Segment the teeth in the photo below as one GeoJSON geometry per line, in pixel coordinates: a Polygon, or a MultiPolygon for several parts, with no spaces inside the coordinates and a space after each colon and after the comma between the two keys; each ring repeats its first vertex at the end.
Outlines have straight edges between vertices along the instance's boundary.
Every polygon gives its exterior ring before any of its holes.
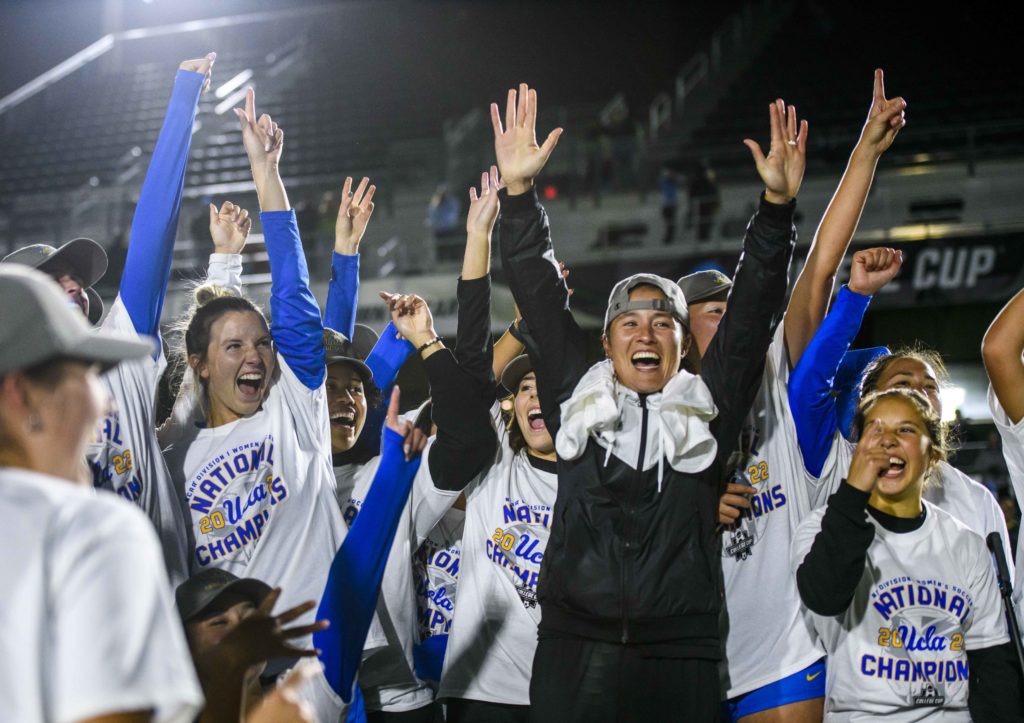
{"type": "Polygon", "coordinates": [[[339,420],[343,421],[347,423],[352,423],[354,420],[354,415],[342,412],[340,412],[335,414],[331,415],[330,420],[333,421],[339,420]]]}
{"type": "Polygon", "coordinates": [[[532,421],[534,419],[542,417],[542,413],[540,409],[532,409],[527,412],[528,419],[532,421]]]}
{"type": "Polygon", "coordinates": [[[660,361],[660,355],[654,352],[648,351],[641,351],[636,353],[632,356],[632,360],[636,361],[641,360],[647,360],[660,361]]]}
{"type": "Polygon", "coordinates": [[[904,461],[896,457],[890,457],[889,462],[892,465],[896,464],[900,465],[904,465],[904,461]]]}
{"type": "Polygon", "coordinates": [[[263,377],[262,374],[256,373],[245,373],[239,377],[240,380],[249,381],[261,381],[263,377]]]}

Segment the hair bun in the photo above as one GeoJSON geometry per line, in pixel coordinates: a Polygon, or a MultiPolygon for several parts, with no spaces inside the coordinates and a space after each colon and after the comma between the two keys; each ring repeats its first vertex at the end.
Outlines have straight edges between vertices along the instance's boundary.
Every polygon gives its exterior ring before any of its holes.
{"type": "Polygon", "coordinates": [[[234,296],[228,288],[219,285],[207,283],[196,287],[193,293],[194,301],[196,308],[200,308],[212,301],[219,298],[234,296]]]}

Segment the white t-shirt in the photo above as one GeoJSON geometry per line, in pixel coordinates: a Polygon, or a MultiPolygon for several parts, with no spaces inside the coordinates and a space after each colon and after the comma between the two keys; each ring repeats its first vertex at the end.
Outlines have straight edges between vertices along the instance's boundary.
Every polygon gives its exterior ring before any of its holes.
{"type": "MultiPolygon", "coordinates": [[[[1024,504],[1024,418],[1013,424],[996,397],[993,389],[989,385],[988,400],[990,409],[1002,441],[1002,451],[1008,470],[1015,497],[1024,504]]],[[[1021,605],[1024,600],[1024,592],[1019,585],[1014,585],[1013,596],[1019,622],[1024,626],[1024,610],[1021,605]]],[[[1016,581],[1024,580],[1024,549],[1020,545],[1020,532],[1018,532],[1018,554],[1015,571],[1016,581]]],[[[1011,566],[1012,560],[1007,551],[1007,564],[1011,566]]]]}
{"type": "MultiPolygon", "coordinates": [[[[989,490],[947,462],[940,462],[934,479],[924,488],[922,497],[954,517],[984,539],[992,532],[998,532],[1003,542],[1004,553],[1008,561],[1012,559],[1005,519],[997,500],[989,490]]],[[[855,446],[837,432],[833,445],[822,472],[822,483],[818,495],[818,502],[822,505],[847,475],[855,446]]]]}
{"type": "MultiPolygon", "coordinates": [[[[459,492],[435,488],[429,472],[428,456],[434,442],[432,438],[423,453],[422,461],[415,477],[409,499],[403,510],[385,568],[377,610],[364,647],[364,658],[359,673],[359,684],[363,691],[366,709],[370,711],[403,712],[421,708],[433,702],[434,693],[430,685],[416,676],[413,655],[414,646],[419,640],[413,561],[415,552],[458,497],[459,492]]],[[[379,456],[362,465],[346,465],[335,468],[337,495],[345,524],[351,524],[365,500],[380,462],[379,456]]]]}
{"type": "Polygon", "coordinates": [[[457,609],[449,636],[439,694],[439,698],[461,698],[513,705],[528,705],[531,674],[541,612],[537,598],[537,583],[550,532],[552,511],[557,493],[557,472],[537,468],[546,464],[540,460],[532,464],[525,450],[514,454],[509,446],[497,403],[492,413],[499,433],[498,457],[492,466],[466,489],[466,506],[457,609]]]}
{"type": "MultiPolygon", "coordinates": [[[[998,589],[983,539],[946,513],[925,501],[926,518],[919,529],[905,533],[889,532],[868,515],[876,534],[868,550],[865,569],[848,610],[835,617],[812,615],[828,654],[825,721],[874,721],[882,718],[899,721],[971,721],[967,706],[969,684],[966,651],[986,648],[1008,642],[998,589]]],[[[792,570],[794,575],[820,530],[825,508],[817,509],[798,527],[792,548],[792,570]]]]}
{"type": "Polygon", "coordinates": [[[146,517],[107,492],[78,487],[67,481],[15,468],[0,468],[0,527],[4,532],[4,550],[0,557],[0,675],[0,718],[12,721],[76,721],[109,713],[155,709],[157,721],[191,721],[201,708],[203,700],[180,623],[174,609],[156,538],[146,517]]]}
{"type": "MultiPolygon", "coordinates": [[[[173,488],[155,431],[155,414],[157,387],[167,364],[161,352],[151,357],[124,362],[102,375],[101,380],[114,401],[113,412],[100,421],[95,441],[88,446],[87,457],[98,487],[112,491],[141,508],[151,520],[160,539],[164,560],[172,585],[176,586],[188,578],[188,555],[183,512],[173,488]]],[[[135,339],[140,337],[119,295],[101,326],[104,332],[135,339]]]]}
{"type": "Polygon", "coordinates": [[[449,510],[428,535],[415,556],[414,566],[420,639],[449,634],[457,601],[458,584],[461,561],[461,544],[465,521],[466,511],[454,508],[449,510]]]}
{"type": "Polygon", "coordinates": [[[789,368],[782,323],[767,353],[763,381],[747,420],[757,432],[756,452],[744,466],[744,476],[757,492],[751,498],[751,509],[744,513],[739,524],[722,532],[722,564],[725,587],[725,613],[722,617],[725,654],[720,668],[724,698],[733,698],[801,671],[825,655],[799,597],[788,556],[794,531],[811,510],[809,488],[817,483],[804,469],[787,395],[789,368]]]}
{"type": "MultiPolygon", "coordinates": [[[[189,517],[192,552],[190,563],[193,573],[210,566],[227,570],[240,577],[252,577],[283,589],[277,608],[283,611],[307,600],[320,601],[333,558],[345,535],[345,527],[338,512],[331,461],[329,424],[324,386],[310,390],[294,374],[282,356],[277,356],[278,374],[261,409],[252,416],[213,428],[201,428],[187,415],[172,415],[159,434],[173,483],[189,517]]],[[[314,614],[311,610],[295,624],[311,623],[314,614]]],[[[309,636],[292,643],[307,647],[309,636]]]]}

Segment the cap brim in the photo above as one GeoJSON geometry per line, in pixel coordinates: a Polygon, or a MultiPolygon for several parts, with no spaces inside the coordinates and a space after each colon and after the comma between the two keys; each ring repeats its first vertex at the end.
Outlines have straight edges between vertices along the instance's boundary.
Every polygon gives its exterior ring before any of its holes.
{"type": "Polygon", "coordinates": [[[726,301],[732,286],[731,282],[729,284],[718,287],[694,298],[686,297],[688,305],[692,304],[716,301],[726,301]]]}
{"type": "Polygon", "coordinates": [[[272,590],[270,586],[263,582],[252,578],[241,578],[230,583],[221,588],[209,590],[195,599],[188,610],[179,610],[182,620],[188,621],[194,618],[205,610],[221,596],[229,592],[235,592],[251,600],[257,607],[272,590]]]}
{"type": "Polygon", "coordinates": [[[75,271],[83,287],[91,287],[101,280],[107,270],[108,262],[107,255],[101,246],[93,240],[86,238],[77,238],[63,245],[36,267],[41,271],[47,271],[53,266],[66,267],[75,271]]]}
{"type": "Polygon", "coordinates": [[[341,355],[332,355],[328,354],[326,360],[326,366],[338,363],[343,363],[348,364],[355,368],[362,377],[365,382],[373,382],[373,374],[369,367],[362,361],[353,357],[341,355]]]}
{"type": "Polygon", "coordinates": [[[501,373],[500,380],[502,386],[512,394],[516,393],[519,383],[526,374],[533,370],[533,366],[528,356],[524,355],[520,355],[507,364],[501,373]]]}
{"type": "Polygon", "coordinates": [[[89,309],[88,318],[90,323],[94,326],[98,325],[103,315],[104,309],[104,305],[99,295],[93,288],[90,287],[85,289],[85,293],[89,301],[89,309]]]}
{"type": "Polygon", "coordinates": [[[107,370],[124,361],[147,357],[154,352],[155,346],[151,341],[144,339],[128,339],[97,332],[88,335],[78,342],[73,349],[68,349],[61,355],[81,361],[98,364],[103,371],[107,370]]]}

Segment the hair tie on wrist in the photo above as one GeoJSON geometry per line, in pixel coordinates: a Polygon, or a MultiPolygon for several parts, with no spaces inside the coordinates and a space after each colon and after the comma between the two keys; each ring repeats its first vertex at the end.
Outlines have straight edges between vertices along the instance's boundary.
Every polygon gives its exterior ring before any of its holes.
{"type": "Polygon", "coordinates": [[[441,337],[435,336],[420,346],[416,348],[417,353],[422,353],[426,349],[431,346],[442,341],[441,337]]]}

